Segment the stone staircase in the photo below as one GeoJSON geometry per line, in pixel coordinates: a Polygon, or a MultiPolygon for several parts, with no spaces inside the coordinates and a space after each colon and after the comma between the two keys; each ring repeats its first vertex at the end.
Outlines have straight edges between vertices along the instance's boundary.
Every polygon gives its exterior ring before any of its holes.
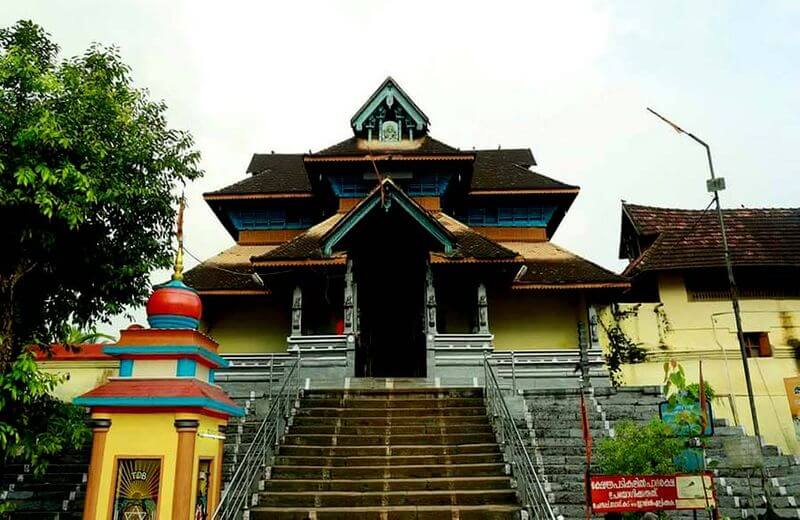
{"type": "MultiPolygon", "coordinates": [[[[585,498],[584,491],[585,451],[582,435],[578,391],[570,389],[525,391],[528,413],[526,424],[537,468],[547,481],[546,487],[555,511],[566,519],[585,519],[585,498]]],[[[715,436],[706,439],[706,459],[717,463],[713,465],[721,516],[734,519],[751,517],[754,512],[752,495],[755,499],[756,513],[763,513],[766,493],[771,494],[773,507],[782,518],[800,518],[800,510],[797,506],[800,495],[800,457],[781,454],[777,447],[767,445],[762,448],[766,470],[769,478],[765,489],[762,485],[759,471],[731,468],[726,459],[722,444],[725,438],[744,435],[741,428],[728,426],[724,420],[716,420],[715,436]]],[[[595,447],[604,437],[613,436],[614,423],[624,419],[645,423],[658,415],[658,404],[663,401],[659,387],[625,387],[615,391],[609,388],[599,389],[587,397],[587,410],[595,447]]],[[[669,512],[672,518],[692,518],[692,512],[669,512]]]]}
{"type": "Polygon", "coordinates": [[[50,463],[45,474],[41,476],[35,476],[30,470],[30,466],[21,464],[8,464],[4,466],[0,483],[0,501],[8,501],[14,509],[8,515],[14,519],[37,520],[54,520],[79,519],[82,515],[90,454],[88,446],[84,449],[73,450],[61,455],[58,460],[50,463]]]}
{"type": "MultiPolygon", "coordinates": [[[[262,492],[257,495],[257,504],[250,511],[250,519],[322,519],[345,518],[351,519],[415,518],[508,519],[520,517],[520,509],[511,479],[486,414],[481,389],[413,389],[306,390],[292,424],[277,453],[262,492]]],[[[231,426],[241,432],[242,442],[247,440],[247,431],[253,431],[255,420],[231,426]]],[[[234,455],[231,448],[225,459],[232,462],[234,455]]]]}

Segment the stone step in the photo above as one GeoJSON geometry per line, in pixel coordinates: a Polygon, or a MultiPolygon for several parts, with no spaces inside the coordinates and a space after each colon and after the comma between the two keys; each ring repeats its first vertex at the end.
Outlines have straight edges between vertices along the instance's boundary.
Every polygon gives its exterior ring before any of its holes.
{"type": "Polygon", "coordinates": [[[384,388],[362,389],[312,389],[303,391],[303,398],[341,398],[345,396],[352,398],[368,398],[389,400],[406,399],[432,399],[455,398],[483,398],[483,389],[469,387],[465,388],[451,387],[449,388],[384,388]]]}
{"type": "Polygon", "coordinates": [[[314,426],[304,426],[296,425],[291,428],[292,434],[309,434],[328,435],[332,434],[343,435],[384,435],[388,434],[395,435],[428,435],[470,433],[491,433],[492,429],[487,419],[483,424],[472,424],[468,425],[450,424],[436,425],[438,424],[399,426],[394,425],[384,426],[338,426],[334,425],[314,426]]]}
{"type": "Polygon", "coordinates": [[[260,493],[257,506],[274,507],[354,507],[399,506],[460,505],[516,504],[515,491],[511,489],[480,490],[388,491],[347,492],[341,491],[307,492],[280,492],[260,493]]]}
{"type": "Polygon", "coordinates": [[[287,466],[306,466],[317,465],[322,463],[328,466],[398,466],[419,465],[474,464],[503,462],[503,456],[499,453],[489,453],[479,454],[445,455],[412,455],[390,456],[354,456],[334,457],[276,456],[274,465],[287,466]]]}
{"type": "Polygon", "coordinates": [[[300,401],[300,408],[385,408],[389,409],[400,408],[437,407],[484,407],[483,398],[441,398],[437,397],[421,398],[383,399],[359,397],[355,398],[346,397],[340,398],[328,398],[317,397],[313,398],[305,398],[300,401]]]}
{"type": "Polygon", "coordinates": [[[452,424],[456,425],[479,424],[486,424],[488,420],[484,409],[478,414],[470,416],[466,415],[442,416],[432,418],[428,416],[421,417],[417,416],[389,417],[384,416],[360,417],[317,416],[297,415],[293,418],[293,425],[299,426],[332,425],[338,424],[349,427],[362,426],[406,426],[435,424],[440,425],[452,424]]]}
{"type": "Polygon", "coordinates": [[[483,444],[457,445],[416,445],[368,446],[293,446],[281,445],[277,451],[277,455],[314,457],[379,456],[393,455],[397,456],[420,455],[458,455],[480,453],[499,453],[499,449],[496,443],[487,443],[483,444]]]}
{"type": "Polygon", "coordinates": [[[326,417],[359,417],[384,417],[388,418],[401,417],[429,417],[434,418],[442,416],[467,416],[486,415],[485,407],[465,407],[449,408],[445,405],[441,406],[394,408],[330,408],[326,407],[320,408],[301,408],[297,410],[297,416],[326,417]]]}
{"type": "Polygon", "coordinates": [[[265,491],[349,491],[353,492],[382,491],[401,491],[444,490],[457,489],[461,490],[478,489],[509,489],[511,481],[508,476],[485,476],[483,477],[449,477],[427,478],[365,479],[300,479],[296,480],[284,479],[272,479],[265,482],[265,491]]]}
{"type": "Polygon", "coordinates": [[[481,476],[500,476],[505,474],[506,465],[502,463],[483,463],[485,464],[429,465],[382,466],[318,466],[272,466],[272,479],[349,479],[364,478],[369,479],[382,478],[386,479],[397,478],[423,478],[481,476]]]}
{"type": "Polygon", "coordinates": [[[35,477],[30,474],[25,475],[13,474],[4,474],[0,480],[4,484],[16,483],[32,481],[38,483],[55,483],[59,484],[68,483],[73,483],[78,484],[84,482],[85,475],[87,474],[82,472],[80,473],[47,473],[40,477],[35,477]]]}
{"type": "Polygon", "coordinates": [[[496,440],[493,434],[489,433],[465,434],[434,434],[414,435],[394,434],[384,435],[330,435],[296,434],[291,433],[285,436],[284,443],[288,445],[313,445],[317,446],[336,445],[356,446],[363,445],[418,445],[443,444],[458,445],[482,443],[489,443],[496,440]]]}
{"type": "Polygon", "coordinates": [[[261,507],[253,508],[250,512],[250,519],[255,520],[306,520],[313,517],[319,520],[449,520],[456,518],[463,520],[518,520],[520,513],[520,506],[511,505],[445,506],[409,506],[375,507],[305,508],[269,508],[261,507]]]}

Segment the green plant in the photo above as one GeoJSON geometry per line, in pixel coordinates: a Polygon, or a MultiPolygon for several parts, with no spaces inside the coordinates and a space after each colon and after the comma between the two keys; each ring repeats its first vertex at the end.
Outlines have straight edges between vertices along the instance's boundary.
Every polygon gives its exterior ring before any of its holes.
{"type": "Polygon", "coordinates": [[[684,448],[684,442],[675,436],[674,429],[657,418],[644,425],[628,420],[619,421],[615,428],[615,436],[603,439],[599,442],[596,452],[598,469],[605,474],[638,475],[669,474],[677,472],[674,461],[684,448]]]}
{"type": "Polygon", "coordinates": [[[622,323],[627,319],[638,314],[640,305],[635,305],[623,310],[618,303],[613,303],[607,309],[611,317],[610,324],[601,319],[598,320],[607,337],[609,346],[606,356],[606,362],[613,386],[618,387],[623,383],[622,370],[622,365],[640,363],[646,360],[646,351],[641,347],[641,343],[634,342],[623,330],[622,323]]]}
{"type": "MultiPolygon", "coordinates": [[[[673,360],[664,363],[664,392],[667,397],[669,409],[674,410],[675,427],[682,431],[686,431],[691,435],[700,435],[703,430],[703,417],[698,405],[700,401],[700,383],[688,383],[683,366],[673,360]]],[[[710,402],[717,394],[710,385],[704,382],[705,399],[710,402]]]]}
{"type": "Polygon", "coordinates": [[[31,466],[31,471],[38,475],[44,472],[51,457],[68,447],[82,447],[92,435],[85,424],[85,413],[83,409],[61,401],[52,396],[53,390],[65,380],[66,376],[44,372],[39,368],[30,352],[21,353],[7,372],[0,375],[0,448],[4,461],[23,461],[31,466]]]}

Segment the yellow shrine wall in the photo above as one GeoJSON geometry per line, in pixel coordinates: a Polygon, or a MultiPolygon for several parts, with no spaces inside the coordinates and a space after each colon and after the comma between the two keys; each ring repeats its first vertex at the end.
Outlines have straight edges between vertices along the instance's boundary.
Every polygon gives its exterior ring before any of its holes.
{"type": "MultiPolygon", "coordinates": [[[[631,316],[621,320],[620,325],[629,338],[647,350],[647,362],[623,367],[625,385],[659,385],[663,383],[663,362],[672,359],[681,363],[692,381],[698,381],[698,361],[702,358],[704,377],[720,396],[714,403],[716,416],[728,419],[731,424],[743,424],[749,433],[753,433],[735,324],[730,301],[690,301],[680,272],[660,274],[658,281],[660,303],[621,304],[619,309],[632,311],[631,316]],[[733,406],[739,411],[734,418],[733,406]]],[[[800,338],[800,299],[747,299],[741,301],[743,328],[745,332],[768,332],[773,356],[748,359],[762,435],[766,441],[794,454],[800,454],[800,446],[792,420],[784,384],[784,378],[800,375],[800,361],[796,360],[794,343],[800,338]]],[[[608,325],[614,322],[610,308],[599,309],[599,320],[608,325]]],[[[608,340],[603,327],[599,327],[601,344],[608,349],[608,340]]]]}
{"type": "Polygon", "coordinates": [[[552,349],[557,348],[574,349],[578,347],[577,324],[581,319],[585,322],[581,308],[579,294],[565,291],[540,291],[516,290],[494,295],[490,293],[488,299],[489,329],[495,335],[494,344],[496,350],[552,349]]]}
{"type": "Polygon", "coordinates": [[[108,381],[108,377],[118,375],[119,361],[115,360],[96,360],[54,361],[40,360],[36,362],[42,370],[47,373],[64,374],[68,375],[68,379],[54,390],[54,395],[61,400],[70,401],[75,397],[86,393],[108,381]]]}
{"type": "MultiPolygon", "coordinates": [[[[165,413],[145,413],[143,414],[95,414],[96,418],[111,418],[112,424],[107,434],[99,485],[100,492],[97,505],[97,519],[114,517],[112,511],[116,480],[116,459],[121,458],[152,458],[161,460],[161,471],[157,518],[172,518],[172,500],[175,477],[178,435],[174,425],[175,418],[199,420],[198,433],[207,432],[218,433],[218,427],[226,421],[200,415],[165,413]]],[[[211,477],[216,480],[216,465],[222,463],[218,459],[220,440],[196,436],[195,455],[192,482],[196,482],[200,458],[213,459],[211,477]]],[[[212,482],[212,497],[219,491],[219,482],[212,482]]],[[[190,511],[194,510],[194,495],[189,499],[193,502],[190,511]]],[[[97,471],[93,464],[92,471],[97,471]]]]}
{"type": "Polygon", "coordinates": [[[204,319],[201,327],[204,332],[214,338],[219,344],[219,353],[278,353],[285,352],[287,347],[286,339],[291,330],[290,301],[277,301],[268,296],[215,296],[204,298],[204,319]]]}

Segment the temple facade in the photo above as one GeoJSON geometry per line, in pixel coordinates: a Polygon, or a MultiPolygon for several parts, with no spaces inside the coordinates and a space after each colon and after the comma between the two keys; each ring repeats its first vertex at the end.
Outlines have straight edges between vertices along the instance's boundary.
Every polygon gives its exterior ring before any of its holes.
{"type": "Polygon", "coordinates": [[[580,189],[539,173],[531,149],[462,150],[431,137],[429,118],[392,78],[387,78],[351,117],[349,138],[317,152],[253,154],[245,178],[203,196],[237,244],[186,272],[186,282],[200,293],[205,311],[202,329],[219,340],[221,353],[231,360],[298,352],[320,370],[319,377],[411,377],[454,381],[473,378],[485,355],[572,356],[599,350],[589,326],[593,304],[609,301],[629,286],[627,280],[550,242],[580,189]]]}

